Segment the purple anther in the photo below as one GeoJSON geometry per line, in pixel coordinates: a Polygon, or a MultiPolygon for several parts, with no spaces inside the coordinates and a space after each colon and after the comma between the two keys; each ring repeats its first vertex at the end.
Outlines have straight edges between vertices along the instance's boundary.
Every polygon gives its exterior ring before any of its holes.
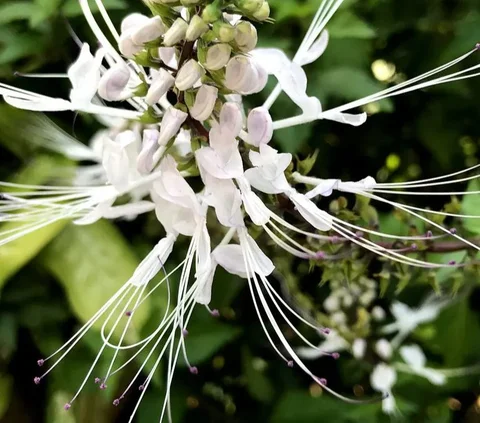
{"type": "Polygon", "coordinates": [[[410,249],[414,251],[418,249],[418,248],[417,244],[413,243],[412,245],[411,243],[410,249]]]}
{"type": "Polygon", "coordinates": [[[333,244],[335,244],[339,242],[339,237],[335,235],[330,238],[330,242],[333,244]]]}
{"type": "Polygon", "coordinates": [[[188,336],[189,333],[187,329],[183,329],[182,331],[182,335],[185,337],[188,336]]]}
{"type": "Polygon", "coordinates": [[[128,317],[131,317],[133,313],[131,312],[133,311],[128,311],[124,314],[128,317]]]}
{"type": "Polygon", "coordinates": [[[294,366],[294,362],[291,360],[287,362],[287,364],[289,368],[293,368],[294,366]]]}
{"type": "Polygon", "coordinates": [[[315,255],[315,259],[320,260],[324,259],[326,255],[324,251],[317,251],[315,255]]]}
{"type": "Polygon", "coordinates": [[[94,379],[94,383],[96,384],[100,384],[101,383],[101,379],[97,377],[94,379]]]}
{"type": "Polygon", "coordinates": [[[321,379],[318,379],[319,384],[325,386],[327,386],[327,379],[323,378],[319,378],[321,379]]]}
{"type": "Polygon", "coordinates": [[[426,232],[426,236],[427,238],[431,238],[433,235],[432,230],[431,232],[430,230],[426,232]]]}
{"type": "Polygon", "coordinates": [[[198,368],[195,366],[191,367],[190,366],[189,372],[190,370],[190,373],[194,375],[198,375],[198,368]]]}
{"type": "Polygon", "coordinates": [[[337,352],[335,352],[331,354],[332,358],[336,360],[340,358],[340,354],[337,352]]]}
{"type": "Polygon", "coordinates": [[[218,309],[213,309],[210,314],[214,317],[220,317],[220,313],[218,309]]]}
{"type": "Polygon", "coordinates": [[[101,390],[105,390],[107,389],[107,385],[105,383],[101,383],[99,387],[101,390]]]}
{"type": "Polygon", "coordinates": [[[365,234],[361,231],[357,231],[355,235],[357,239],[358,238],[362,238],[364,235],[365,234]]]}
{"type": "Polygon", "coordinates": [[[454,266],[458,263],[454,260],[452,260],[448,262],[449,265],[454,266]]]}
{"type": "Polygon", "coordinates": [[[37,385],[39,385],[41,381],[41,378],[39,377],[35,377],[34,379],[34,383],[37,385]]]}
{"type": "Polygon", "coordinates": [[[450,231],[450,233],[454,235],[457,234],[457,229],[455,228],[451,228],[450,231]]]}
{"type": "Polygon", "coordinates": [[[143,391],[145,388],[146,387],[142,384],[143,385],[140,385],[138,389],[139,391],[143,391]]]}
{"type": "Polygon", "coordinates": [[[329,335],[331,333],[331,329],[327,328],[323,328],[322,331],[323,334],[325,335],[329,335]]]}
{"type": "Polygon", "coordinates": [[[480,43],[477,43],[475,46],[476,49],[480,51],[480,43]]]}
{"type": "Polygon", "coordinates": [[[44,359],[41,359],[37,360],[37,364],[40,368],[41,367],[44,365],[45,361],[44,359]]]}
{"type": "Polygon", "coordinates": [[[67,411],[71,409],[71,405],[70,403],[66,403],[64,406],[64,410],[67,411]]]}
{"type": "Polygon", "coordinates": [[[118,406],[120,403],[120,399],[116,399],[113,401],[113,405],[115,406],[118,406]]]}

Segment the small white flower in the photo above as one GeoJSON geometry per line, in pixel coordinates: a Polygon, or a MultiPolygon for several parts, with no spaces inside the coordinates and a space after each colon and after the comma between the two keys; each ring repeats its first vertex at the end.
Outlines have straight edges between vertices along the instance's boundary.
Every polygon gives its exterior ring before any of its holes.
{"type": "Polygon", "coordinates": [[[273,133],[273,123],[270,114],[266,108],[262,107],[258,107],[250,111],[247,121],[248,135],[248,142],[258,147],[262,144],[266,144],[272,139],[273,133]]]}
{"type": "Polygon", "coordinates": [[[180,91],[184,91],[189,89],[193,87],[204,75],[205,71],[201,65],[196,61],[194,59],[190,59],[181,67],[179,71],[175,80],[175,85],[180,91]]]}
{"type": "Polygon", "coordinates": [[[145,129],[143,132],[142,148],[137,158],[137,170],[142,174],[146,174],[150,173],[153,169],[155,165],[155,161],[154,156],[159,147],[158,145],[159,131],[155,129],[145,129]]]}
{"type": "Polygon", "coordinates": [[[352,345],[352,352],[354,357],[359,360],[363,358],[364,357],[367,345],[365,339],[360,338],[356,338],[358,339],[355,339],[352,345]]]}
{"type": "Polygon", "coordinates": [[[375,347],[375,351],[381,358],[385,360],[389,360],[391,358],[393,350],[391,344],[385,339],[381,339],[376,342],[375,347]]]}
{"type": "Polygon", "coordinates": [[[236,30],[235,41],[238,47],[242,52],[247,53],[255,48],[258,40],[257,31],[255,27],[250,22],[242,21],[235,26],[236,30]]]}
{"type": "Polygon", "coordinates": [[[185,121],[188,116],[188,114],[172,106],[165,113],[162,120],[158,142],[159,146],[166,146],[170,139],[174,137],[179,131],[181,126],[185,121]]]}
{"type": "Polygon", "coordinates": [[[396,410],[395,401],[391,391],[397,380],[397,375],[395,369],[383,363],[379,363],[375,368],[371,375],[370,379],[372,388],[379,392],[389,395],[382,402],[382,407],[383,411],[387,414],[391,414],[396,410]]]}
{"type": "Polygon", "coordinates": [[[190,115],[195,119],[199,121],[204,121],[208,119],[212,113],[217,99],[218,93],[218,89],[212,86],[203,84],[200,88],[197,93],[195,98],[195,102],[192,108],[190,108],[190,115]]]}
{"type": "Polygon", "coordinates": [[[167,31],[164,35],[163,42],[165,46],[169,47],[173,46],[185,38],[188,28],[188,24],[185,20],[181,18],[177,18],[172,25],[167,31]]]}
{"type": "Polygon", "coordinates": [[[264,69],[261,66],[257,65],[255,61],[248,57],[240,56],[233,56],[228,63],[226,69],[225,83],[226,87],[241,94],[246,95],[252,94],[263,90],[267,82],[268,76],[264,69]]]}
{"type": "Polygon", "coordinates": [[[198,15],[194,15],[190,21],[186,33],[186,41],[194,41],[201,37],[204,33],[208,31],[209,27],[207,23],[198,15]]]}
{"type": "Polygon", "coordinates": [[[141,25],[139,25],[132,31],[131,38],[134,43],[138,45],[142,45],[151,41],[153,41],[164,35],[167,29],[160,16],[156,16],[148,19],[148,21],[141,25]]]}
{"type": "Polygon", "coordinates": [[[204,65],[206,69],[214,71],[221,69],[226,66],[230,59],[232,48],[227,44],[223,43],[219,43],[212,46],[208,48],[206,55],[206,59],[204,65]]]}
{"type": "Polygon", "coordinates": [[[382,321],[385,319],[386,315],[384,309],[378,306],[374,306],[371,313],[373,319],[376,321],[382,321]]]}
{"type": "Polygon", "coordinates": [[[167,71],[162,68],[157,72],[156,72],[152,80],[152,82],[145,97],[145,101],[148,105],[152,105],[158,103],[163,96],[172,88],[175,82],[175,78],[167,71]]]}
{"type": "Polygon", "coordinates": [[[132,90],[127,89],[131,76],[130,70],[124,62],[120,62],[109,69],[103,74],[99,82],[98,89],[98,94],[104,99],[108,101],[121,101],[133,95],[132,90]]]}

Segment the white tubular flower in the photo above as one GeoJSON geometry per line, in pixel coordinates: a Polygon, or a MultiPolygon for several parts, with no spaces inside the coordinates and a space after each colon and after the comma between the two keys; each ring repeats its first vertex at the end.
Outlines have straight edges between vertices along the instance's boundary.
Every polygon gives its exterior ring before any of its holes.
{"type": "Polygon", "coordinates": [[[131,77],[131,73],[128,67],[124,62],[120,62],[109,69],[103,74],[99,82],[98,93],[102,98],[108,101],[118,101],[125,100],[133,95],[133,91],[127,88],[131,77]]]}
{"type": "Polygon", "coordinates": [[[72,85],[72,89],[70,92],[70,98],[73,105],[79,108],[88,107],[91,103],[98,89],[100,81],[100,70],[103,58],[104,58],[104,51],[100,48],[94,57],[90,52],[90,48],[88,44],[83,44],[79,57],[70,67],[67,72],[68,77],[72,85]]]}
{"type": "Polygon", "coordinates": [[[154,76],[152,79],[152,82],[145,97],[145,102],[149,105],[153,105],[159,102],[162,97],[172,88],[175,82],[175,78],[167,71],[165,69],[161,68],[154,76]]]}
{"type": "Polygon", "coordinates": [[[194,41],[196,40],[209,30],[208,24],[198,15],[194,15],[190,21],[185,36],[187,41],[194,41]]]}
{"type": "Polygon", "coordinates": [[[175,80],[175,86],[181,91],[187,90],[191,88],[205,75],[205,71],[201,65],[194,59],[190,59],[183,65],[179,71],[175,80]]]}
{"type": "Polygon", "coordinates": [[[216,44],[208,48],[204,65],[206,69],[213,71],[221,69],[225,67],[229,61],[231,55],[232,49],[229,44],[221,43],[220,44],[216,44]]]}
{"type": "Polygon", "coordinates": [[[361,338],[356,338],[358,339],[355,339],[352,345],[352,352],[354,357],[358,360],[363,359],[366,349],[367,345],[365,340],[361,338]]]}
{"type": "Polygon", "coordinates": [[[236,28],[235,41],[241,52],[248,53],[256,47],[258,40],[257,31],[255,27],[249,22],[243,21],[238,23],[235,27],[236,28]]]}
{"type": "Polygon", "coordinates": [[[153,41],[164,35],[167,29],[160,16],[156,16],[151,18],[146,22],[141,25],[139,25],[132,31],[131,38],[134,43],[138,45],[142,45],[149,42],[153,41]]]}
{"type": "Polygon", "coordinates": [[[273,133],[273,122],[269,112],[266,108],[262,107],[258,107],[250,111],[247,121],[248,137],[247,142],[253,145],[258,147],[262,144],[266,144],[272,139],[273,133]]]}
{"type": "Polygon", "coordinates": [[[134,13],[129,15],[128,15],[122,20],[121,25],[121,33],[123,33],[133,29],[135,30],[145,25],[149,22],[150,18],[142,14],[138,13],[134,13]]]}
{"type": "Polygon", "coordinates": [[[166,146],[170,139],[174,137],[179,131],[181,126],[185,121],[188,116],[188,114],[172,106],[165,113],[162,120],[158,142],[159,146],[166,146]]]}
{"type": "Polygon", "coordinates": [[[202,122],[208,119],[212,113],[217,99],[218,93],[218,88],[208,85],[202,85],[198,91],[196,95],[194,104],[192,108],[190,108],[190,115],[195,119],[202,122]]]}
{"type": "Polygon", "coordinates": [[[163,42],[165,46],[169,47],[173,46],[184,39],[189,25],[185,20],[181,18],[177,18],[172,25],[167,31],[164,35],[163,42]]]}
{"type": "Polygon", "coordinates": [[[385,339],[381,339],[376,342],[375,347],[375,351],[381,358],[385,360],[389,360],[391,357],[393,352],[392,345],[385,339]]]}
{"type": "Polygon", "coordinates": [[[379,392],[389,395],[382,402],[382,407],[383,411],[387,414],[393,414],[396,409],[395,400],[393,396],[391,391],[397,380],[397,375],[395,369],[383,363],[379,363],[375,368],[371,375],[370,380],[372,388],[379,392]]]}
{"type": "Polygon", "coordinates": [[[226,69],[225,83],[226,87],[243,95],[253,94],[263,90],[267,82],[268,76],[265,70],[249,57],[239,56],[233,56],[228,63],[226,69]]]}
{"type": "Polygon", "coordinates": [[[145,129],[143,132],[142,148],[137,158],[137,170],[142,174],[146,174],[150,173],[153,169],[155,165],[155,154],[159,147],[158,145],[159,131],[155,129],[145,129]]]}
{"type": "Polygon", "coordinates": [[[176,49],[173,47],[160,47],[158,50],[159,58],[160,56],[161,61],[171,68],[173,69],[177,69],[178,67],[178,61],[176,55],[176,49]]]}

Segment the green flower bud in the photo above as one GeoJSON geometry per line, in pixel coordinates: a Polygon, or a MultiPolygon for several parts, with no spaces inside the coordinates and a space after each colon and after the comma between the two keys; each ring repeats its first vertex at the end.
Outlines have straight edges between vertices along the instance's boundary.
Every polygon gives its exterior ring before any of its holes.
{"type": "Polygon", "coordinates": [[[264,0],[235,0],[234,2],[237,7],[242,10],[248,13],[253,14],[259,10],[262,6],[264,2],[264,0]]]}
{"type": "Polygon", "coordinates": [[[180,0],[180,1],[182,5],[187,7],[194,6],[199,4],[204,0],[180,0]]]}
{"type": "Polygon", "coordinates": [[[233,40],[235,36],[236,31],[235,29],[230,23],[226,22],[216,21],[213,26],[213,30],[219,40],[219,41],[227,43],[233,40]]]}
{"type": "Polygon", "coordinates": [[[170,28],[164,35],[164,46],[172,46],[183,40],[186,34],[188,28],[188,24],[181,18],[177,18],[170,28]]]}
{"type": "Polygon", "coordinates": [[[221,17],[222,13],[221,7],[221,3],[219,0],[215,0],[214,2],[206,6],[202,13],[202,18],[205,22],[210,23],[212,23],[216,21],[221,17]]]}
{"type": "Polygon", "coordinates": [[[231,47],[227,44],[217,44],[207,49],[206,59],[204,65],[208,70],[218,70],[226,66],[230,59],[231,51],[232,51],[231,47]]]}
{"type": "Polygon", "coordinates": [[[270,7],[268,2],[266,1],[265,1],[260,9],[256,12],[253,15],[254,18],[260,21],[264,21],[269,18],[270,14],[270,7]]]}
{"type": "Polygon", "coordinates": [[[255,27],[251,23],[244,21],[240,21],[236,26],[236,30],[235,41],[239,50],[245,53],[253,50],[256,46],[258,40],[257,31],[255,27]]]}
{"type": "Polygon", "coordinates": [[[194,41],[196,40],[209,30],[208,24],[198,15],[194,15],[189,24],[186,33],[186,41],[194,41]]]}

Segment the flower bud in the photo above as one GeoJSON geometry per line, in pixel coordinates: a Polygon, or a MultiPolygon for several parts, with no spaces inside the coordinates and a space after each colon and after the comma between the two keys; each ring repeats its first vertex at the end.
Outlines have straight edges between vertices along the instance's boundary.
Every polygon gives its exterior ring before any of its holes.
{"type": "Polygon", "coordinates": [[[132,39],[134,43],[138,45],[142,45],[149,42],[159,38],[160,36],[164,35],[167,29],[160,16],[156,16],[149,19],[145,24],[140,26],[132,32],[132,39]]]}
{"type": "Polygon", "coordinates": [[[176,49],[173,47],[161,47],[158,49],[158,53],[160,60],[168,66],[174,69],[177,69],[178,63],[176,55],[176,49]]]}
{"type": "Polygon", "coordinates": [[[202,122],[208,119],[212,113],[217,99],[218,93],[218,88],[208,85],[202,85],[198,91],[196,96],[194,105],[190,110],[190,115],[195,119],[202,122]]]}
{"type": "Polygon", "coordinates": [[[247,126],[249,138],[249,142],[254,145],[258,147],[262,144],[266,144],[272,139],[273,133],[273,124],[272,119],[267,109],[263,107],[257,107],[250,112],[248,116],[247,122],[247,126]]]}
{"type": "Polygon", "coordinates": [[[221,9],[219,6],[216,2],[209,4],[204,8],[204,9],[202,13],[202,19],[207,23],[212,23],[216,21],[221,17],[222,13],[221,9]]]}
{"type": "Polygon", "coordinates": [[[233,40],[235,37],[236,30],[235,29],[230,23],[226,22],[216,21],[213,25],[213,30],[219,41],[227,43],[233,40]]]}
{"type": "Polygon", "coordinates": [[[204,65],[206,69],[214,71],[221,69],[226,66],[230,59],[232,48],[227,44],[217,44],[207,49],[206,58],[204,65]]]}
{"type": "Polygon", "coordinates": [[[139,13],[134,13],[127,16],[122,20],[121,27],[121,33],[127,32],[129,30],[140,27],[148,23],[149,19],[148,17],[139,13]]]}
{"type": "Polygon", "coordinates": [[[100,80],[98,88],[98,94],[104,99],[108,101],[118,101],[126,99],[130,92],[126,88],[131,75],[127,65],[123,62],[120,62],[107,70],[100,80]]]}
{"type": "Polygon", "coordinates": [[[147,174],[151,172],[155,164],[154,159],[154,155],[158,148],[159,131],[155,129],[145,129],[143,132],[143,138],[141,151],[138,155],[137,160],[137,170],[142,174],[147,174]]]}
{"type": "Polygon", "coordinates": [[[200,79],[205,73],[205,70],[193,59],[189,59],[181,68],[178,73],[175,81],[175,85],[180,91],[184,91],[193,87],[200,79]]]}
{"type": "Polygon", "coordinates": [[[185,38],[186,32],[188,28],[187,22],[181,18],[177,18],[172,25],[164,35],[164,45],[169,47],[176,44],[185,38]]]}
{"type": "Polygon", "coordinates": [[[253,17],[259,21],[264,21],[269,18],[270,14],[270,7],[268,2],[266,1],[265,1],[262,6],[257,12],[253,13],[253,17]]]}
{"type": "Polygon", "coordinates": [[[238,104],[231,102],[226,102],[222,107],[220,114],[220,125],[222,129],[222,133],[226,134],[228,137],[232,137],[234,138],[238,136],[242,128],[243,124],[243,118],[242,113],[238,104]]]}
{"type": "Polygon", "coordinates": [[[257,31],[255,27],[251,23],[244,21],[240,21],[236,26],[236,30],[235,41],[238,47],[241,51],[245,53],[253,50],[256,46],[258,40],[257,31]]]}
{"type": "Polygon", "coordinates": [[[237,7],[244,11],[252,14],[258,11],[262,6],[264,2],[264,0],[235,0],[234,2],[237,7]]]}
{"type": "Polygon", "coordinates": [[[249,58],[242,56],[235,56],[227,63],[225,78],[225,86],[229,89],[244,95],[252,94],[260,91],[265,87],[268,77],[266,71],[249,58]]]}
{"type": "Polygon", "coordinates": [[[181,126],[184,122],[188,116],[188,114],[172,106],[165,113],[162,120],[159,138],[158,139],[158,144],[161,146],[166,146],[169,140],[175,136],[178,132],[181,126]]]}
{"type": "Polygon", "coordinates": [[[208,31],[209,27],[207,23],[198,15],[194,15],[191,20],[188,26],[186,33],[186,41],[194,41],[201,37],[204,33],[208,31]]]}
{"type": "Polygon", "coordinates": [[[128,58],[134,58],[134,56],[143,50],[143,46],[140,46],[133,42],[131,36],[133,31],[130,29],[120,35],[119,44],[119,49],[122,54],[128,58]]]}
{"type": "Polygon", "coordinates": [[[182,5],[187,7],[196,5],[201,3],[204,0],[180,0],[180,1],[182,5]]]}
{"type": "Polygon", "coordinates": [[[150,106],[156,103],[167,93],[170,88],[172,88],[175,82],[175,78],[167,71],[164,69],[160,69],[156,74],[153,79],[152,83],[149,88],[147,94],[145,98],[145,102],[150,106]]]}

